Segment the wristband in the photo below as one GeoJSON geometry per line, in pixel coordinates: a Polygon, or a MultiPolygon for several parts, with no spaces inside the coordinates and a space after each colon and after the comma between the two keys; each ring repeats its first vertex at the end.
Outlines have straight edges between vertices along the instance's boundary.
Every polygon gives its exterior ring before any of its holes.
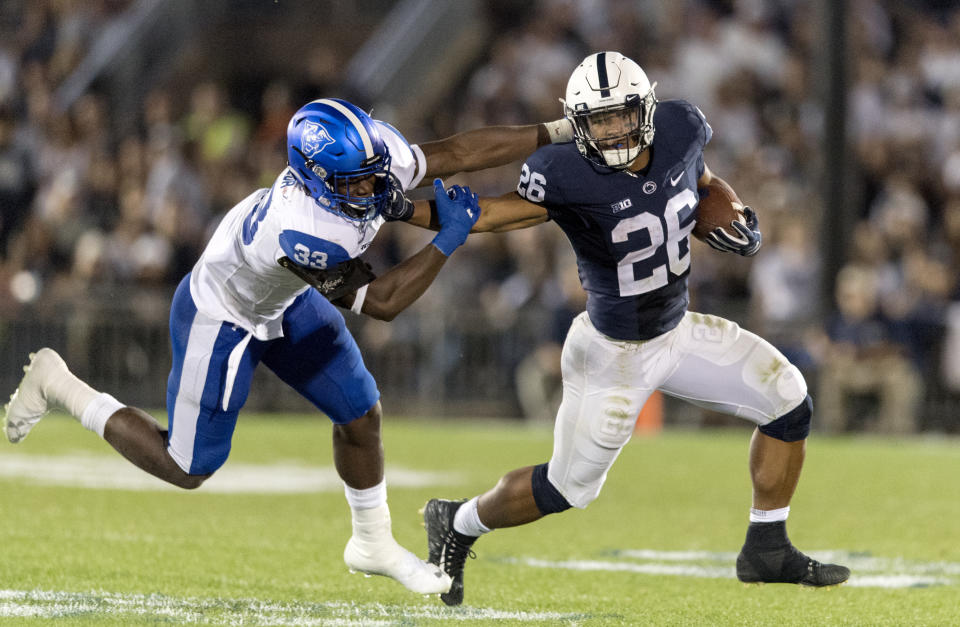
{"type": "Polygon", "coordinates": [[[355,296],[354,301],[351,307],[351,311],[358,314],[362,313],[362,308],[367,292],[370,283],[364,285],[356,292],[355,296]]]}
{"type": "Polygon", "coordinates": [[[558,120],[543,123],[546,128],[550,138],[551,143],[566,143],[574,140],[574,132],[572,122],[567,118],[562,118],[558,120]]]}

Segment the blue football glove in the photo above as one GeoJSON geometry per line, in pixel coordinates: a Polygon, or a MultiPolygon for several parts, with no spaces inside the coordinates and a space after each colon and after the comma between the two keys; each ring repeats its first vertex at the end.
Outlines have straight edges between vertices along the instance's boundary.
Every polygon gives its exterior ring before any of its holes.
{"type": "Polygon", "coordinates": [[[754,256],[760,248],[762,243],[762,235],[759,229],[757,214],[749,207],[745,205],[742,210],[746,219],[746,225],[737,220],[732,223],[732,227],[737,233],[732,234],[722,227],[716,228],[709,233],[705,239],[706,243],[715,249],[724,252],[733,252],[743,256],[754,256]]]}
{"type": "Polygon", "coordinates": [[[455,185],[445,191],[442,179],[434,179],[435,199],[438,217],[441,226],[440,230],[432,242],[445,256],[450,256],[454,250],[464,243],[470,231],[480,216],[480,209],[477,195],[471,192],[469,188],[455,185]]]}

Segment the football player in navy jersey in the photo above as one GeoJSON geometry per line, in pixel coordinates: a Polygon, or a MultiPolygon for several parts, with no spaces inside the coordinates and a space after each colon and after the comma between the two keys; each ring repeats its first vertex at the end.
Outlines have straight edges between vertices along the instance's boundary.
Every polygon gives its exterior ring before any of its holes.
{"type": "Polygon", "coordinates": [[[414,221],[439,231],[430,245],[376,279],[360,257],[385,221],[413,219],[414,207],[403,192],[435,177],[509,163],[560,137],[564,123],[479,129],[421,145],[411,145],[390,125],[372,118],[349,102],[327,97],[305,104],[290,120],[287,137],[288,164],[271,187],[255,191],[226,214],[193,269],[175,290],[170,317],[173,363],[167,387],[168,427],[163,427],[148,414],[97,391],[73,375],[58,353],[46,347],[32,354],[24,376],[5,408],[5,434],[12,443],[20,442],[52,407],[65,410],[141,469],[177,487],[197,488],[226,461],[239,412],[246,400],[255,368],[261,362],[329,417],[333,424],[334,461],[352,511],[353,533],[343,553],[350,569],[392,577],[416,593],[446,592],[451,578],[400,546],[392,536],[380,432],[380,394],[336,305],[389,321],[423,294],[453,251],[461,245],[480,214],[476,196],[458,185],[446,191],[439,178],[434,181],[435,205],[414,221]]]}
{"type": "MultiPolygon", "coordinates": [[[[705,165],[703,151],[713,132],[698,108],[682,100],[658,102],[647,76],[635,62],[613,51],[589,55],[570,76],[563,106],[573,142],[544,145],[524,162],[516,191],[480,202],[483,212],[474,231],[503,231],[553,220],[565,233],[575,251],[588,307],[573,321],[562,351],[563,398],[556,418],[553,453],[548,463],[517,469],[505,475],[490,491],[466,501],[430,500],[424,509],[430,561],[441,566],[454,580],[451,590],[440,597],[451,606],[463,602],[463,566],[476,538],[492,529],[522,525],[571,507],[584,508],[598,496],[610,468],[633,433],[635,420],[648,397],[657,390],[714,411],[740,416],[756,424],[748,460],[754,491],[746,539],[736,562],[737,577],[744,582],[782,582],[816,586],[838,585],[850,576],[847,567],[816,562],[792,546],[784,524],[804,459],[812,406],[802,374],[772,345],[729,320],[688,311],[687,279],[691,261],[690,236],[695,224],[699,198],[708,186],[722,186],[735,199],[734,191],[705,165]]],[[[752,257],[762,241],[756,213],[744,207],[744,219],[708,233],[704,240],[716,249],[752,257]]]]}

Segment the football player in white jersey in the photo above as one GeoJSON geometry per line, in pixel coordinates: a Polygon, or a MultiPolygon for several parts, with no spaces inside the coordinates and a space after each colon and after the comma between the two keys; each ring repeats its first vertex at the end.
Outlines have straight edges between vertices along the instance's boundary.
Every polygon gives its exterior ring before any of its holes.
{"type": "Polygon", "coordinates": [[[197,488],[227,460],[237,416],[247,397],[254,370],[261,361],[332,420],[334,460],[352,511],[353,531],[344,551],[344,561],[353,570],[389,576],[418,594],[446,592],[451,582],[448,576],[401,547],[392,537],[380,433],[381,409],[378,390],[336,305],[389,321],[424,293],[452,252],[461,245],[480,214],[476,196],[458,185],[446,191],[438,178],[434,183],[435,202],[413,221],[440,231],[421,251],[376,279],[360,258],[385,221],[413,219],[414,206],[403,194],[423,179],[510,163],[559,135],[562,123],[480,129],[418,146],[409,144],[398,131],[345,101],[331,98],[309,102],[290,119],[287,138],[288,164],[270,188],[255,191],[226,214],[196,265],[175,290],[170,318],[173,363],[167,389],[168,426],[164,428],[148,414],[93,389],[73,375],[57,353],[46,347],[31,355],[24,377],[5,408],[5,432],[10,442],[20,442],[51,408],[64,409],[138,467],[185,490],[197,488]]]}
{"type": "MultiPolygon", "coordinates": [[[[742,417],[757,425],[751,442],[749,466],[754,489],[746,539],[736,562],[737,577],[745,582],[780,582],[822,587],[841,583],[850,576],[847,567],[817,562],[796,549],[787,537],[785,523],[804,458],[813,404],[801,373],[772,345],[729,320],[688,311],[687,279],[691,257],[689,237],[695,225],[698,199],[712,191],[736,198],[734,191],[704,164],[703,149],[713,133],[699,109],[684,100],[656,101],[653,86],[638,64],[614,51],[590,55],[570,75],[563,110],[573,126],[573,141],[540,147],[522,166],[517,191],[480,202],[484,213],[474,230],[508,230],[552,220],[564,231],[575,250],[581,282],[587,294],[587,311],[575,318],[564,344],[561,360],[563,396],[555,424],[553,453],[550,462],[511,471],[491,490],[466,502],[432,499],[424,509],[430,559],[454,578],[453,586],[440,597],[451,606],[463,602],[463,566],[477,537],[496,528],[526,524],[572,507],[584,508],[598,496],[610,468],[633,433],[635,420],[648,397],[656,390],[712,410],[742,417]]],[[[718,250],[752,257],[760,248],[761,238],[755,213],[743,207],[744,219],[708,232],[704,240],[718,250]]]]}

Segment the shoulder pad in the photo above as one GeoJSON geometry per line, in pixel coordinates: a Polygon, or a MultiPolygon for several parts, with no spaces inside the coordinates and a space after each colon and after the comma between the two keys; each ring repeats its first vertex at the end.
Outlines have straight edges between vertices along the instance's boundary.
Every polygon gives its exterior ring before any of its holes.
{"type": "Polygon", "coordinates": [[[666,130],[673,141],[684,139],[697,143],[701,148],[709,142],[712,136],[712,129],[699,108],[684,100],[669,100],[659,103],[655,115],[655,123],[657,131],[666,130]]]}
{"type": "Polygon", "coordinates": [[[573,142],[561,144],[552,144],[541,147],[524,161],[516,191],[529,201],[551,205],[564,204],[567,194],[566,186],[569,182],[578,180],[578,172],[585,168],[589,168],[589,162],[582,158],[573,142]]]}
{"type": "Polygon", "coordinates": [[[392,125],[387,122],[380,120],[373,120],[378,126],[382,134],[384,130],[391,132],[402,140],[406,143],[408,143],[402,133],[392,125]]]}
{"type": "Polygon", "coordinates": [[[401,133],[391,125],[379,120],[374,120],[391,156],[391,172],[396,176],[404,190],[414,187],[420,180],[413,177],[418,174],[417,159],[409,143],[401,133]]]}
{"type": "Polygon", "coordinates": [[[655,113],[654,122],[657,135],[662,134],[664,139],[679,152],[685,162],[690,160],[695,154],[701,152],[712,137],[712,129],[699,108],[684,100],[667,100],[659,103],[655,113]]]}

